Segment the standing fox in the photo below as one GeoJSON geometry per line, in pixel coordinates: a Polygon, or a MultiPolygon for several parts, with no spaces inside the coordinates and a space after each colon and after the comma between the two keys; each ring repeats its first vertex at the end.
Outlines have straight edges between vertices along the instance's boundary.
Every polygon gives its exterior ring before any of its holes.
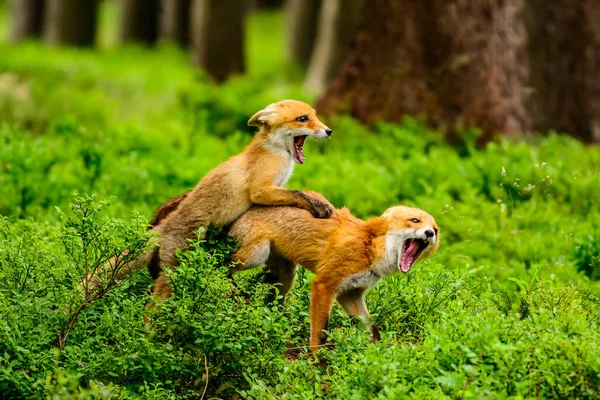
{"type": "MultiPolygon", "coordinates": [[[[252,141],[242,153],[231,158],[208,173],[193,190],[172,199],[163,205],[153,220],[151,229],[157,233],[159,243],[123,268],[118,274],[118,278],[153,263],[153,269],[160,271],[162,266],[172,268],[177,265],[176,250],[185,247],[187,239],[192,238],[201,227],[207,228],[211,225],[221,227],[232,223],[250,208],[252,204],[268,206],[289,206],[301,208],[318,218],[328,218],[334,208],[327,202],[316,199],[300,191],[281,188],[287,183],[292,173],[295,162],[301,164],[305,162],[303,148],[306,138],[310,136],[321,139],[328,138],[333,132],[319,120],[313,108],[299,101],[285,100],[270,105],[257,113],[248,121],[248,125],[260,128],[252,141]]],[[[162,298],[170,297],[171,289],[165,274],[161,271],[154,287],[154,294],[162,298]]],[[[93,286],[97,285],[99,269],[90,281],[93,286]]],[[[113,258],[104,269],[112,268],[117,262],[113,258]]]]}
{"type": "MultiPolygon", "coordinates": [[[[279,293],[285,297],[295,281],[296,262],[316,274],[312,282],[310,315],[311,323],[310,345],[313,350],[325,343],[326,335],[323,331],[327,327],[330,311],[336,298],[347,314],[368,323],[369,315],[364,299],[365,291],[382,279],[399,270],[407,274],[417,260],[426,258],[436,250],[439,244],[438,226],[432,216],[419,209],[402,206],[390,207],[382,216],[365,221],[353,217],[347,208],[335,209],[330,219],[316,220],[305,210],[289,207],[255,207],[250,209],[231,226],[230,235],[243,244],[235,253],[234,260],[241,262],[233,268],[233,272],[266,264],[269,269],[268,281],[279,284],[279,293]]],[[[314,192],[304,192],[322,202],[328,201],[322,196],[314,192]]],[[[377,328],[372,325],[369,329],[376,341],[380,339],[377,328]]]]}

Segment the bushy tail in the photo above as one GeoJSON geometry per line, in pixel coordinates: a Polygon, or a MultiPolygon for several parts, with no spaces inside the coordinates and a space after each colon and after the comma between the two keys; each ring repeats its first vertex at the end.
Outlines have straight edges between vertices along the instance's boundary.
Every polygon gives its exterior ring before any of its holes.
{"type": "Polygon", "coordinates": [[[82,284],[83,286],[87,280],[89,289],[94,289],[99,286],[101,280],[110,281],[117,281],[127,278],[135,272],[150,265],[159,248],[157,244],[145,250],[136,258],[127,262],[129,250],[126,250],[119,255],[111,258],[104,266],[98,268],[89,274],[82,284]]]}

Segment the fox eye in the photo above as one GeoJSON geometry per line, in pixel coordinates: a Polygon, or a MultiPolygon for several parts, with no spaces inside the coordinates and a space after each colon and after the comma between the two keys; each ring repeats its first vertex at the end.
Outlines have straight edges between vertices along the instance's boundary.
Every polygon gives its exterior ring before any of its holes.
{"type": "Polygon", "coordinates": [[[420,220],[416,218],[412,218],[410,221],[413,223],[420,223],[420,220]]]}
{"type": "Polygon", "coordinates": [[[295,119],[299,122],[303,122],[302,123],[308,122],[309,119],[308,118],[306,115],[302,115],[304,116],[301,116],[295,119]]]}

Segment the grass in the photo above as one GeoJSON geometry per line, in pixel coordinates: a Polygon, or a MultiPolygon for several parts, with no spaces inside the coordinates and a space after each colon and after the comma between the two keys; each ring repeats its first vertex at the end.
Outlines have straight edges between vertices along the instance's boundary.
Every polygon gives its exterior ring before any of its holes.
{"type": "MultiPolygon", "coordinates": [[[[326,118],[335,133],[328,143],[307,143],[307,164],[298,167],[288,186],[320,191],[338,207],[347,206],[360,218],[378,215],[391,205],[401,203],[421,207],[433,215],[442,229],[440,251],[431,261],[416,266],[408,275],[393,276],[369,292],[367,302],[384,337],[376,344],[335,306],[329,331],[336,347],[323,350],[318,360],[306,353],[310,274],[301,272],[285,308],[264,305],[262,299],[267,290],[258,272],[239,276],[239,286],[253,294],[251,304],[238,300],[226,274],[231,244],[219,233],[211,244],[194,242],[173,277],[176,289],[174,298],[147,311],[151,280],[145,271],[120,284],[83,311],[61,351],[58,336],[82,295],[77,288],[85,266],[100,265],[103,255],[146,242],[145,224],[154,209],[169,197],[188,189],[217,164],[240,151],[252,136],[246,119],[266,104],[284,98],[313,99],[301,90],[301,74],[283,60],[281,14],[260,12],[248,20],[248,74],[216,87],[202,72],[191,69],[187,53],[166,44],[154,49],[115,46],[110,29],[101,27],[101,48],[95,50],[49,49],[38,43],[0,46],[0,298],[0,390],[5,398],[110,398],[172,398],[209,396],[259,398],[593,398],[600,396],[599,301],[600,238],[600,150],[555,133],[493,143],[483,148],[474,147],[476,131],[465,132],[459,145],[448,147],[441,134],[408,117],[400,124],[381,123],[367,127],[342,114],[326,118]]],[[[103,5],[103,24],[114,23],[114,3],[103,5]]],[[[0,6],[0,31],[6,31],[6,10],[0,6]]]]}

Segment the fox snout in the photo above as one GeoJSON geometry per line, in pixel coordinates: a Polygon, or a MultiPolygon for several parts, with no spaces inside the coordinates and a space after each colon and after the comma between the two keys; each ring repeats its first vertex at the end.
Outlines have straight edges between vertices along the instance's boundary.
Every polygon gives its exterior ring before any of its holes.
{"type": "Polygon", "coordinates": [[[323,128],[319,128],[314,131],[314,137],[320,139],[326,139],[330,137],[332,133],[332,129],[328,128],[327,126],[323,125],[323,128]]]}
{"type": "Polygon", "coordinates": [[[317,116],[314,112],[312,113],[298,118],[295,120],[305,126],[299,126],[299,128],[304,128],[312,130],[312,136],[318,139],[326,139],[330,137],[333,131],[327,126],[320,121],[317,116]]]}
{"type": "Polygon", "coordinates": [[[425,241],[429,242],[431,245],[435,245],[437,240],[436,233],[433,228],[424,228],[416,230],[416,234],[417,236],[425,241]]]}

